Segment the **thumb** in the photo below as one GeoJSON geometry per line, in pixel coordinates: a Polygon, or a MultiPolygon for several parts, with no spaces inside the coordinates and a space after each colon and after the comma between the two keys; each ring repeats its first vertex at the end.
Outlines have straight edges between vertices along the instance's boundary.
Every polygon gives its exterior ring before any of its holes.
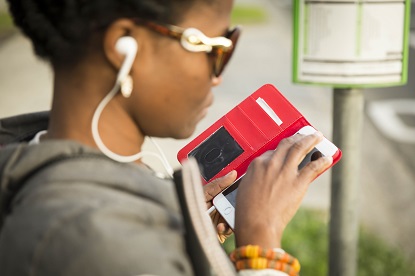
{"type": "Polygon", "coordinates": [[[210,201],[217,195],[225,189],[235,182],[237,176],[237,172],[234,170],[224,176],[216,179],[207,184],[203,187],[205,196],[206,202],[210,201]]]}

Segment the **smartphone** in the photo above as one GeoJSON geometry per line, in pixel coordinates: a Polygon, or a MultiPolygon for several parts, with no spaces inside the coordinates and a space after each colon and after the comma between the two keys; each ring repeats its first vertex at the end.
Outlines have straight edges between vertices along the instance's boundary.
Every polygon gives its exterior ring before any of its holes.
{"type": "MultiPolygon", "coordinates": [[[[235,216],[236,202],[236,197],[239,183],[243,177],[241,177],[233,184],[224,191],[216,196],[213,200],[213,204],[218,212],[220,213],[232,229],[234,229],[235,216]]],[[[315,160],[323,156],[330,156],[334,157],[339,154],[339,150],[334,144],[324,137],[322,141],[308,153],[299,165],[298,168],[301,169],[305,166],[310,162],[315,160]]],[[[300,129],[297,133],[308,135],[312,134],[317,131],[313,127],[309,126],[305,126],[300,129]]]]}

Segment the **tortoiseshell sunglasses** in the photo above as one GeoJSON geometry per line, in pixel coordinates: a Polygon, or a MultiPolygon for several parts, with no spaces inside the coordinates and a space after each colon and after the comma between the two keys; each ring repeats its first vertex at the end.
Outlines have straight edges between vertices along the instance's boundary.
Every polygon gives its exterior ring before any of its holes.
{"type": "Polygon", "coordinates": [[[195,28],[184,28],[167,24],[161,24],[137,18],[133,18],[136,24],[142,25],[162,35],[178,40],[185,49],[191,52],[205,52],[213,59],[213,73],[216,77],[220,76],[231,57],[233,53],[241,31],[239,27],[236,27],[228,30],[224,36],[211,38],[206,36],[199,30],[195,28]]]}

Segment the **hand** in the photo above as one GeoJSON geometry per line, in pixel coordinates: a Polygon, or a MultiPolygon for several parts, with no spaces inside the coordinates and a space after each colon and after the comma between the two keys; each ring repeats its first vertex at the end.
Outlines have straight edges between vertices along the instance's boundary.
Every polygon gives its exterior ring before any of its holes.
{"type": "MultiPolygon", "coordinates": [[[[209,209],[213,205],[212,201],[214,197],[220,193],[229,186],[236,180],[237,175],[236,171],[232,171],[225,176],[218,178],[207,184],[203,187],[206,201],[207,209],[209,209]]],[[[210,215],[214,225],[215,225],[217,230],[219,240],[222,244],[226,239],[226,238],[230,236],[233,232],[232,230],[219,213],[215,209],[210,215]]]]}
{"type": "Polygon", "coordinates": [[[241,181],[238,189],[235,228],[236,246],[253,244],[268,248],[281,247],[281,240],[284,229],[297,211],[310,183],[321,173],[331,165],[333,157],[323,157],[311,162],[299,171],[298,166],[304,158],[322,139],[322,134],[318,132],[312,135],[305,136],[300,134],[282,140],[275,151],[270,151],[265,153],[251,162],[246,174],[241,181]]]}

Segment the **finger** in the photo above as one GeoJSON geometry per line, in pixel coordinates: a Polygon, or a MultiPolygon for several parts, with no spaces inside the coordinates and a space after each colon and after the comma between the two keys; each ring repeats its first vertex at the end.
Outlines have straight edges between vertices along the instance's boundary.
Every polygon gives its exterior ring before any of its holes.
{"type": "Polygon", "coordinates": [[[203,187],[205,196],[206,203],[210,201],[217,195],[225,189],[235,182],[237,175],[236,171],[233,170],[224,176],[216,179],[211,182],[207,184],[203,187]]]}
{"type": "Polygon", "coordinates": [[[232,233],[232,230],[225,220],[216,209],[210,216],[212,220],[213,223],[217,225],[216,226],[218,234],[223,234],[232,233]]]}
{"type": "Polygon", "coordinates": [[[227,223],[223,222],[222,222],[218,224],[217,225],[217,230],[218,234],[225,235],[229,235],[233,233],[232,229],[231,229],[227,223]]]}
{"type": "Polygon", "coordinates": [[[220,215],[219,213],[216,209],[210,213],[210,217],[213,222],[215,222],[219,221],[221,216],[220,215]]]}
{"type": "Polygon", "coordinates": [[[330,156],[325,156],[311,162],[304,167],[300,172],[299,179],[301,180],[300,183],[311,183],[315,178],[326,170],[333,162],[333,158],[330,156]]]}
{"type": "Polygon", "coordinates": [[[299,141],[305,137],[305,135],[296,133],[298,134],[296,134],[290,137],[288,137],[282,140],[281,141],[275,150],[275,151],[272,157],[272,162],[273,162],[278,165],[281,166],[285,163],[286,158],[291,148],[299,141]]]}
{"type": "Polygon", "coordinates": [[[285,156],[286,154],[293,145],[298,141],[302,139],[306,135],[296,133],[295,135],[282,139],[275,150],[275,154],[273,155],[277,155],[277,154],[285,156]]]}
{"type": "Polygon", "coordinates": [[[286,157],[287,154],[289,150],[296,142],[304,137],[304,135],[300,134],[296,134],[296,135],[282,139],[275,150],[271,150],[266,152],[257,158],[258,159],[263,161],[267,164],[271,165],[273,171],[278,169],[282,167],[285,161],[286,157]]]}
{"type": "Polygon", "coordinates": [[[315,133],[301,137],[301,139],[297,140],[290,148],[285,161],[287,163],[288,167],[297,167],[309,152],[323,139],[323,135],[319,131],[315,132],[315,133]]]}

